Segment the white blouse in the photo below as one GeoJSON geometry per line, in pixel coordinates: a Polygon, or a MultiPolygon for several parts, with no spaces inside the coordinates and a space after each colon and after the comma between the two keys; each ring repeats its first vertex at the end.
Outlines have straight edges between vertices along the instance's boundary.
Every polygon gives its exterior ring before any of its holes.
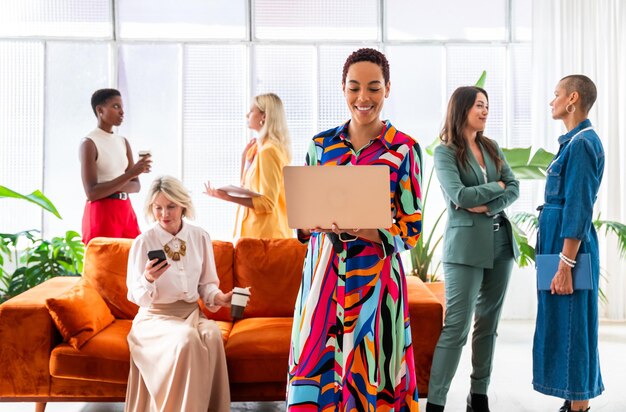
{"type": "Polygon", "coordinates": [[[487,171],[485,166],[479,165],[480,169],[481,169],[484,181],[484,183],[489,183],[488,180],[487,171]]]}
{"type": "Polygon", "coordinates": [[[214,299],[219,290],[219,281],[216,270],[212,244],[209,234],[204,230],[196,226],[183,222],[183,226],[180,232],[175,236],[164,230],[158,223],[135,239],[130,250],[127,271],[128,300],[142,307],[149,307],[153,304],[171,303],[181,300],[188,302],[195,302],[200,296],[210,311],[217,311],[220,307],[214,305],[214,299]],[[183,240],[186,244],[186,253],[178,261],[174,261],[168,257],[169,268],[158,279],[151,283],[144,277],[144,271],[148,260],[147,253],[151,250],[162,249],[166,244],[174,245],[179,240],[183,240]]]}

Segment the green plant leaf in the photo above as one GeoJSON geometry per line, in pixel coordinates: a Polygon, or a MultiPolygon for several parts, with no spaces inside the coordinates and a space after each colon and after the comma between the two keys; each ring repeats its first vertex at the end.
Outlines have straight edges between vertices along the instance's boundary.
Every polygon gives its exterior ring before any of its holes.
{"type": "Polygon", "coordinates": [[[535,261],[535,251],[534,247],[529,244],[528,239],[526,234],[518,225],[515,221],[511,219],[512,231],[514,238],[518,246],[520,253],[518,260],[518,267],[524,267],[529,265],[535,261]]]}
{"type": "Polygon", "coordinates": [[[514,167],[510,167],[518,180],[540,180],[545,179],[545,173],[540,169],[536,167],[530,166],[518,166],[514,167]]]}
{"type": "Polygon", "coordinates": [[[507,162],[511,167],[516,166],[527,165],[529,162],[531,150],[531,146],[527,148],[501,148],[506,158],[507,162]]]}
{"type": "Polygon", "coordinates": [[[626,225],[622,223],[614,221],[600,220],[599,215],[598,218],[592,222],[598,232],[604,231],[605,236],[609,234],[609,233],[613,233],[617,238],[620,256],[620,257],[625,258],[626,256],[626,225]]]}
{"type": "Polygon", "coordinates": [[[33,203],[52,213],[60,219],[62,219],[55,206],[41,191],[37,190],[28,195],[24,195],[14,191],[4,186],[0,185],[0,198],[11,198],[22,199],[33,203]]]}
{"type": "Polygon", "coordinates": [[[26,267],[20,267],[15,270],[13,274],[8,277],[7,282],[6,293],[7,297],[17,296],[19,294],[28,289],[25,273],[26,271],[26,267]]]}
{"type": "Polygon", "coordinates": [[[521,232],[523,232],[526,236],[533,235],[536,231],[538,227],[538,218],[535,214],[527,212],[515,212],[510,216],[510,220],[515,224],[517,229],[521,232]]]}
{"type": "Polygon", "coordinates": [[[549,152],[542,148],[539,148],[535,153],[529,164],[546,170],[555,155],[554,153],[549,152]]]}
{"type": "Polygon", "coordinates": [[[17,267],[13,273],[8,273],[2,266],[0,274],[0,299],[4,300],[23,292],[55,276],[66,276],[77,275],[82,272],[85,246],[82,242],[78,233],[74,231],[67,231],[64,237],[56,237],[49,241],[41,238],[38,230],[30,230],[12,234],[0,234],[0,254],[8,257],[11,261],[16,262],[17,267]],[[23,249],[18,251],[16,245],[24,238],[28,241],[23,249]]]}
{"type": "Polygon", "coordinates": [[[55,256],[58,256],[58,259],[64,263],[69,262],[66,268],[69,274],[77,275],[82,273],[85,247],[81,239],[81,235],[76,232],[71,230],[66,232],[65,237],[55,237],[51,241],[55,256]],[[67,260],[63,259],[62,257],[67,258],[67,260]]]}
{"type": "Polygon", "coordinates": [[[514,173],[517,179],[524,180],[540,180],[545,179],[547,167],[555,155],[541,148],[531,157],[531,147],[527,148],[501,148],[504,154],[507,162],[514,173]]]}
{"type": "Polygon", "coordinates": [[[484,86],[486,82],[487,73],[484,69],[481,75],[475,84],[475,86],[482,88],[484,88],[484,86]]]}
{"type": "Polygon", "coordinates": [[[432,141],[425,149],[426,153],[433,157],[435,148],[441,143],[441,141],[439,137],[438,137],[432,141]]]}

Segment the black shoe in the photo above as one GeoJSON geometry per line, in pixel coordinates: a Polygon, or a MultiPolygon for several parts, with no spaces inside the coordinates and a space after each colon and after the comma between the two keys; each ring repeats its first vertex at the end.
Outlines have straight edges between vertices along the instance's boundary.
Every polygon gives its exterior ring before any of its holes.
{"type": "Polygon", "coordinates": [[[438,405],[427,402],[426,407],[426,411],[424,412],[443,412],[444,410],[444,406],[440,405],[438,405]]]}
{"type": "Polygon", "coordinates": [[[469,393],[467,399],[467,407],[466,412],[490,412],[488,404],[488,399],[487,395],[483,394],[477,394],[469,393]]]}
{"type": "Polygon", "coordinates": [[[580,409],[577,411],[573,411],[571,408],[571,403],[569,400],[565,400],[564,403],[559,410],[559,412],[585,412],[590,411],[590,407],[589,407],[584,410],[580,409]]]}

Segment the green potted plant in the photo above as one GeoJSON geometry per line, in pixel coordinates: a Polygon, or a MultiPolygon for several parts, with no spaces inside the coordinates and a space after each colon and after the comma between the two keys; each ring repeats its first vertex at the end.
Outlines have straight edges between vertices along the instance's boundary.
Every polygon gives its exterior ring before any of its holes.
{"type": "MultiPolygon", "coordinates": [[[[39,230],[27,230],[16,233],[0,233],[0,303],[29,289],[46,280],[56,276],[63,276],[80,275],[82,269],[84,252],[85,248],[78,233],[71,230],[67,231],[64,237],[54,237],[49,240],[41,238],[39,230]]],[[[36,204],[61,219],[61,217],[53,203],[38,190],[28,195],[24,195],[0,185],[0,198],[11,198],[24,200],[36,204]]]]}

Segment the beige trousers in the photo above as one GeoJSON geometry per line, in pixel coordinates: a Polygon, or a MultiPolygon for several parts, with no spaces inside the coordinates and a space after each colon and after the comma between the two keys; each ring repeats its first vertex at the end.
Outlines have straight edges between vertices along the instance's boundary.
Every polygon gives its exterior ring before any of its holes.
{"type": "Polygon", "coordinates": [[[125,411],[144,412],[215,412],[230,411],[230,396],[225,354],[220,330],[214,321],[206,319],[200,312],[196,302],[179,301],[171,304],[155,304],[149,308],[141,308],[134,320],[128,339],[131,357],[129,377],[126,398],[125,411]]]}

